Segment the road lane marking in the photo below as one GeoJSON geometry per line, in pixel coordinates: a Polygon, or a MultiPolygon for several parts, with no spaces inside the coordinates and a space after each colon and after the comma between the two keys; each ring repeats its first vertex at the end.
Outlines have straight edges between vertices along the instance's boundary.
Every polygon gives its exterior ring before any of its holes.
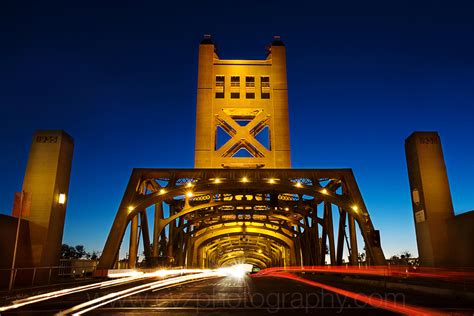
{"type": "Polygon", "coordinates": [[[63,296],[81,292],[94,289],[120,285],[137,281],[144,279],[149,277],[138,276],[140,277],[130,277],[123,279],[117,279],[101,282],[86,285],[72,288],[69,288],[41,294],[13,301],[11,305],[3,306],[0,307],[0,311],[4,311],[21,307],[27,305],[51,299],[63,296]]]}
{"type": "Polygon", "coordinates": [[[67,315],[71,314],[76,315],[81,315],[92,310],[118,300],[140,293],[175,284],[176,286],[186,281],[193,280],[199,281],[208,278],[220,277],[223,275],[218,272],[206,272],[195,274],[182,276],[164,280],[157,281],[129,288],[118,292],[110,293],[104,296],[80,304],[63,311],[55,315],[67,315]]]}

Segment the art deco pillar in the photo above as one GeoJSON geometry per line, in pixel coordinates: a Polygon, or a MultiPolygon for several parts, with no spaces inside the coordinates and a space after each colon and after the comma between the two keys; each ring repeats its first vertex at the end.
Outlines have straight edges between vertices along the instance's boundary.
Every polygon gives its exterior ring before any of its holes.
{"type": "Polygon", "coordinates": [[[32,254],[32,265],[44,267],[57,266],[59,263],[67,202],[74,144],[73,138],[63,131],[47,130],[39,130],[34,134],[23,184],[22,190],[31,195],[31,203],[29,209],[22,211],[22,218],[29,221],[29,225],[32,254]]]}
{"type": "Polygon", "coordinates": [[[420,264],[427,266],[450,266],[450,240],[448,234],[447,220],[454,218],[454,214],[450,190],[441,143],[438,133],[434,132],[415,132],[405,140],[405,147],[412,202],[420,264]]]}

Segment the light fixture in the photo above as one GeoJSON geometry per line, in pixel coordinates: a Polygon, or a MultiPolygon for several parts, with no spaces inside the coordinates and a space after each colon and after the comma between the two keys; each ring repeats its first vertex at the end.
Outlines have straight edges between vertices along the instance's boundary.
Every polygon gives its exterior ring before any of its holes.
{"type": "Polygon", "coordinates": [[[189,198],[193,197],[194,194],[192,193],[194,192],[188,191],[186,194],[187,197],[189,198]]]}
{"type": "Polygon", "coordinates": [[[188,188],[193,186],[193,183],[191,182],[187,182],[186,187],[188,187],[188,188]]]}
{"type": "Polygon", "coordinates": [[[324,187],[321,191],[322,194],[328,194],[328,190],[325,188],[324,187]]]}
{"type": "Polygon", "coordinates": [[[301,188],[302,186],[301,182],[296,182],[295,186],[296,184],[296,187],[301,188]]]}
{"type": "Polygon", "coordinates": [[[286,206],[284,210],[286,211],[289,211],[289,208],[287,207],[286,206]]]}
{"type": "Polygon", "coordinates": [[[162,188],[162,189],[159,190],[159,194],[162,194],[166,193],[166,190],[162,188]]]}
{"type": "Polygon", "coordinates": [[[275,183],[275,179],[271,178],[270,178],[268,182],[268,183],[273,184],[275,183]]]}
{"type": "Polygon", "coordinates": [[[357,205],[353,205],[351,208],[356,212],[357,212],[359,208],[358,207],[357,205]]]}
{"type": "Polygon", "coordinates": [[[64,193],[60,193],[59,196],[59,204],[64,205],[66,201],[66,194],[64,193]]]}
{"type": "Polygon", "coordinates": [[[219,184],[217,183],[221,183],[221,180],[219,178],[215,178],[217,179],[214,179],[214,183],[219,184]]]}
{"type": "Polygon", "coordinates": [[[262,250],[260,249],[259,248],[258,253],[262,253],[262,250]]]}
{"type": "Polygon", "coordinates": [[[241,181],[244,183],[247,183],[248,182],[248,178],[246,177],[242,177],[241,181]]]}
{"type": "Polygon", "coordinates": [[[128,206],[128,211],[132,212],[131,211],[135,208],[132,206],[128,206]]]}

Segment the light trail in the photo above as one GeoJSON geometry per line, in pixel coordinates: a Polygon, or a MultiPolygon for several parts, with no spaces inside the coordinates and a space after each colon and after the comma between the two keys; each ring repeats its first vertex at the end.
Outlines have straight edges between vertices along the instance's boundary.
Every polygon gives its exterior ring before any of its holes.
{"type": "Polygon", "coordinates": [[[384,276],[410,278],[428,278],[450,280],[459,280],[463,281],[468,280],[474,281],[474,273],[472,270],[460,271],[426,267],[418,267],[411,270],[405,266],[363,266],[359,267],[347,266],[296,266],[292,267],[273,267],[262,270],[254,275],[263,275],[275,272],[283,271],[292,272],[316,272],[329,273],[352,274],[379,276],[384,276]]]}
{"type": "Polygon", "coordinates": [[[86,285],[77,287],[64,289],[45,293],[13,301],[10,305],[0,307],[0,312],[18,308],[27,305],[63,296],[81,292],[95,289],[99,289],[126,284],[149,278],[163,277],[167,276],[203,272],[208,270],[184,269],[177,270],[160,270],[153,272],[146,273],[134,271],[131,272],[131,276],[86,285]]]}
{"type": "Polygon", "coordinates": [[[237,264],[235,265],[221,268],[217,269],[217,271],[222,273],[222,274],[230,276],[234,278],[239,279],[243,278],[246,274],[251,272],[252,270],[252,265],[248,264],[237,264]]]}
{"type": "Polygon", "coordinates": [[[56,314],[59,315],[81,315],[85,313],[118,300],[147,291],[152,291],[164,287],[175,286],[194,281],[201,281],[210,278],[220,277],[224,275],[222,272],[216,271],[211,271],[209,272],[205,272],[177,277],[153,282],[137,286],[120,291],[108,294],[104,296],[80,304],[56,314]]]}
{"type": "Polygon", "coordinates": [[[383,309],[398,313],[409,315],[447,315],[447,314],[437,311],[431,309],[413,306],[405,303],[401,304],[378,298],[346,290],[314,281],[302,278],[287,272],[270,272],[265,274],[265,276],[270,276],[288,279],[300,282],[312,286],[321,288],[356,300],[365,303],[374,307],[383,309]]]}

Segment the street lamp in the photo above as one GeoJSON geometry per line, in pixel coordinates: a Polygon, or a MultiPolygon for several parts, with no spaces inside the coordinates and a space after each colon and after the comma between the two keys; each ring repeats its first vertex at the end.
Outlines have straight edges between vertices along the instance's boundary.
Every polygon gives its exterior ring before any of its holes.
{"type": "Polygon", "coordinates": [[[59,201],[58,201],[60,205],[64,205],[66,201],[66,194],[64,193],[60,193],[59,196],[59,201]]]}

